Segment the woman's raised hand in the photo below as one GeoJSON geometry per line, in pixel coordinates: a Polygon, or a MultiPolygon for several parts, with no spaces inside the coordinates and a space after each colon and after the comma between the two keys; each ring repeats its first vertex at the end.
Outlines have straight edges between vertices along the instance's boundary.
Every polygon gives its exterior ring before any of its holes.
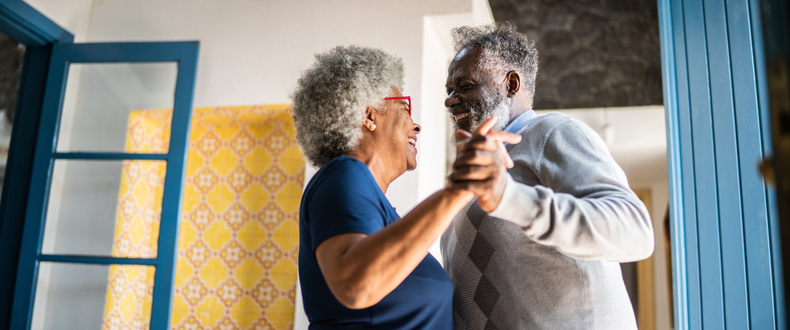
{"type": "Polygon", "coordinates": [[[456,147],[457,155],[453,167],[453,171],[448,178],[448,187],[455,189],[467,190],[472,192],[477,196],[480,207],[487,212],[491,212],[498,206],[505,188],[506,178],[506,169],[514,167],[514,163],[507,152],[503,143],[517,144],[523,139],[520,135],[491,129],[496,124],[496,116],[492,116],[482,124],[472,133],[462,130],[456,131],[456,147]]]}

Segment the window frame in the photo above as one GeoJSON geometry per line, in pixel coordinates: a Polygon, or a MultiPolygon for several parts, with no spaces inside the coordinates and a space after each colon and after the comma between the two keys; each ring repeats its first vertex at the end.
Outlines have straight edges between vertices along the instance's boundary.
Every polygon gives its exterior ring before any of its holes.
{"type": "Polygon", "coordinates": [[[188,140],[199,48],[199,41],[182,42],[74,43],[53,44],[46,80],[33,162],[15,285],[12,309],[9,326],[13,329],[29,329],[32,320],[38,269],[40,262],[59,262],[108,265],[119,264],[156,266],[150,325],[152,329],[168,329],[170,325],[178,236],[188,140]],[[166,160],[167,165],[163,197],[157,257],[149,259],[59,255],[41,254],[41,247],[53,164],[56,159],[107,160],[166,160]],[[58,126],[61,114],[68,68],[71,63],[109,63],[114,62],[176,62],[178,67],[171,131],[168,154],[148,154],[76,152],[60,153],[56,151],[58,126]]]}

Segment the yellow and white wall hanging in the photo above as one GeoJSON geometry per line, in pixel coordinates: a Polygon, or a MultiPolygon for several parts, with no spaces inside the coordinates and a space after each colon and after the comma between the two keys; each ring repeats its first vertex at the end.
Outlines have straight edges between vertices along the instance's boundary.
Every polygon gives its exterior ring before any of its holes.
{"type": "MultiPolygon", "coordinates": [[[[172,329],[292,329],[293,325],[297,275],[298,229],[298,208],[301,197],[305,165],[295,140],[293,124],[288,105],[265,106],[194,108],[189,143],[172,315],[172,329]]],[[[123,169],[113,251],[113,256],[134,257],[155,257],[158,234],[165,167],[162,161],[125,161],[123,169]]],[[[154,271],[153,267],[133,266],[111,266],[108,285],[103,329],[148,329],[154,271]]],[[[169,138],[171,110],[143,110],[131,112],[127,135],[126,152],[165,152],[169,138]]]]}

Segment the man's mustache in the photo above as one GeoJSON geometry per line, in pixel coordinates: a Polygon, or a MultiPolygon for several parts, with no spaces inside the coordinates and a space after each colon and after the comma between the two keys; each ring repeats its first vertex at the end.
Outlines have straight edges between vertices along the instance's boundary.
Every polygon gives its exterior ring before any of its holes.
{"type": "Polygon", "coordinates": [[[473,104],[472,104],[468,102],[464,102],[466,103],[461,103],[453,105],[447,109],[452,113],[453,113],[459,110],[464,110],[471,111],[473,104]]]}

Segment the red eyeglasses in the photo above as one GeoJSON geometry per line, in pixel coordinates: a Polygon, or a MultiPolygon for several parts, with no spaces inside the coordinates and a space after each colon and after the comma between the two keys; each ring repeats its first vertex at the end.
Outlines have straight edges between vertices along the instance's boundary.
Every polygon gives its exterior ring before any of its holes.
{"type": "Polygon", "coordinates": [[[402,96],[400,97],[387,97],[382,99],[385,100],[407,100],[409,114],[411,117],[412,112],[411,101],[411,97],[409,96],[402,96]]]}

